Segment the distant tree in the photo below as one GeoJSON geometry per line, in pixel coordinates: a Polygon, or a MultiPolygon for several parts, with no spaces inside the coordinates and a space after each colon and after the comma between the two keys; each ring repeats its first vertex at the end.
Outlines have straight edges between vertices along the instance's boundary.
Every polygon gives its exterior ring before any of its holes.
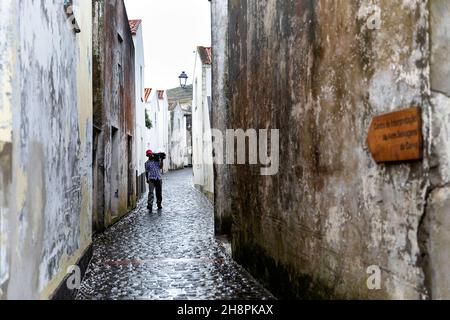
{"type": "Polygon", "coordinates": [[[147,110],[145,110],[145,124],[146,126],[149,130],[153,128],[153,125],[151,120],[148,114],[147,110]]]}

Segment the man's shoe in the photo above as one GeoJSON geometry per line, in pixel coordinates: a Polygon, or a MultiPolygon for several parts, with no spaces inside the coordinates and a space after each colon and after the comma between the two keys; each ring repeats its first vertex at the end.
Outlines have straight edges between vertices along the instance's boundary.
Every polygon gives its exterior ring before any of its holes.
{"type": "Polygon", "coordinates": [[[151,206],[147,206],[147,208],[151,213],[153,208],[151,206]]]}
{"type": "Polygon", "coordinates": [[[160,211],[164,209],[162,208],[164,207],[160,206],[158,207],[158,211],[160,211]]]}

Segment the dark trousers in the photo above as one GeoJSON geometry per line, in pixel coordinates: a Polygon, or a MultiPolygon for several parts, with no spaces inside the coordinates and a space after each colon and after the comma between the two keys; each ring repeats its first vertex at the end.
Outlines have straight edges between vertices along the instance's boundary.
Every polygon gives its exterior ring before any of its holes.
{"type": "Polygon", "coordinates": [[[162,207],[162,180],[150,180],[149,183],[149,192],[148,203],[148,207],[153,207],[154,199],[154,194],[156,190],[156,195],[158,208],[162,207]]]}

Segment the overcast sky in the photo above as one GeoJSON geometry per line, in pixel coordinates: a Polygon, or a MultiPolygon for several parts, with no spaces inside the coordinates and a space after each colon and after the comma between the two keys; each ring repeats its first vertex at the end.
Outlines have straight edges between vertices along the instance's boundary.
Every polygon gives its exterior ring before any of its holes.
{"type": "Polygon", "coordinates": [[[179,86],[178,76],[184,71],[190,76],[189,83],[192,83],[192,74],[194,69],[195,57],[194,52],[197,46],[211,46],[210,5],[209,0],[125,0],[129,19],[142,19],[146,68],[146,86],[155,89],[169,89],[179,86]]]}

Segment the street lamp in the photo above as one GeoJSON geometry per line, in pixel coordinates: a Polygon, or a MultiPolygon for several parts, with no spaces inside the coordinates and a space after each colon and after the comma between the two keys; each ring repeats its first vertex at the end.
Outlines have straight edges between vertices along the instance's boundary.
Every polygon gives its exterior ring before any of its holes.
{"type": "Polygon", "coordinates": [[[185,72],[184,70],[180,76],[179,75],[180,84],[181,88],[186,88],[187,84],[187,81],[189,77],[188,76],[185,72]]]}

